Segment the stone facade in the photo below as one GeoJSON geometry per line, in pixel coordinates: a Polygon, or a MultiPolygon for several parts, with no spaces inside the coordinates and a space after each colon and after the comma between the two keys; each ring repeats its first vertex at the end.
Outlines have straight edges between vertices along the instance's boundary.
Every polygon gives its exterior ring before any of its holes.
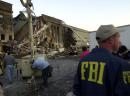
{"type": "MultiPolygon", "coordinates": [[[[63,41],[66,40],[65,33],[70,33],[70,31],[73,35],[74,36],[71,36],[75,38],[77,42],[76,44],[78,47],[83,45],[87,44],[88,40],[88,38],[87,31],[79,28],[67,25],[62,20],[52,17],[42,14],[41,16],[37,17],[34,18],[33,25],[34,42],[34,45],[37,46],[42,46],[46,48],[53,49],[57,49],[66,47],[64,45],[65,42],[63,41]],[[46,25],[46,29],[45,27],[46,25]]],[[[14,18],[14,26],[15,40],[20,41],[27,39],[29,34],[28,33],[28,25],[27,20],[24,19],[26,18],[23,18],[22,14],[19,14],[18,16],[14,18]]]]}
{"type": "MultiPolygon", "coordinates": [[[[12,4],[6,3],[8,2],[0,1],[0,40],[1,44],[4,42],[9,42],[7,41],[13,40],[14,36],[13,32],[12,29],[13,31],[12,20],[12,12],[13,14],[12,8],[12,4]]],[[[0,50],[1,52],[2,50],[2,44],[0,50]]]]}
{"type": "MultiPolygon", "coordinates": [[[[33,23],[33,27],[34,41],[35,45],[39,45],[46,46],[52,48],[56,49],[55,48],[63,47],[63,41],[62,37],[64,29],[63,31],[63,29],[62,22],[64,21],[55,18],[53,17],[52,17],[45,15],[42,14],[41,16],[34,18],[35,20],[33,23]],[[44,31],[44,26],[47,25],[47,27],[44,31]],[[34,36],[38,33],[41,33],[39,34],[36,36],[34,36]]],[[[28,25],[27,20],[24,19],[26,18],[23,18],[22,14],[19,14],[18,16],[14,18],[14,30],[15,40],[20,41],[24,40],[29,38],[28,25]]]]}
{"type": "MultiPolygon", "coordinates": [[[[64,29],[63,31],[64,27],[62,26],[62,22],[64,21],[55,18],[53,17],[52,17],[45,15],[42,14],[42,16],[40,16],[44,21],[45,24],[49,26],[48,27],[44,32],[43,37],[44,35],[44,39],[46,39],[48,44],[49,44],[49,47],[54,48],[64,47],[63,46],[63,37],[64,29]]],[[[41,21],[40,19],[39,21],[41,21]]]]}
{"type": "Polygon", "coordinates": [[[87,46],[87,45],[89,42],[89,34],[88,33],[89,31],[79,28],[72,26],[67,25],[73,32],[73,36],[76,40],[77,41],[76,44],[77,47],[87,46]]]}

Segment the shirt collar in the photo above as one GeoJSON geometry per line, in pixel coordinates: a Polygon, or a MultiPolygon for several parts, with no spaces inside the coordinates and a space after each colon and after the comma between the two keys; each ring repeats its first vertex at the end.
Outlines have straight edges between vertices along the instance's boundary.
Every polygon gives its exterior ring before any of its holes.
{"type": "Polygon", "coordinates": [[[100,48],[95,48],[91,51],[95,53],[96,52],[101,52],[110,54],[110,53],[107,49],[99,47],[100,48]]]}

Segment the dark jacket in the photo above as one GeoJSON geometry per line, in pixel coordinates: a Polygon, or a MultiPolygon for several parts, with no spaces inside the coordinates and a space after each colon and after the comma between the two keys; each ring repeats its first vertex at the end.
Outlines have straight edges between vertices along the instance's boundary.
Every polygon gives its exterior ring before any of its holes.
{"type": "Polygon", "coordinates": [[[129,64],[125,61],[123,59],[119,58],[118,57],[111,54],[110,52],[103,48],[94,48],[91,53],[82,59],[79,63],[76,75],[75,76],[74,82],[73,91],[76,96],[130,96],[130,64],[129,64]]]}
{"type": "Polygon", "coordinates": [[[5,55],[4,59],[2,60],[4,60],[4,64],[7,65],[12,65],[16,64],[16,60],[15,60],[14,56],[10,55],[5,55]]]}

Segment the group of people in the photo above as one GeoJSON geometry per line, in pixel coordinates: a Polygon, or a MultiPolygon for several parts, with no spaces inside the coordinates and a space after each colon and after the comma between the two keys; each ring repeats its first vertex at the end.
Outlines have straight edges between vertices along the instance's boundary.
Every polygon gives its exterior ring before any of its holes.
{"type": "MultiPolygon", "coordinates": [[[[96,32],[96,37],[95,37],[100,47],[94,48],[90,53],[85,46],[82,48],[83,52],[80,57],[79,65],[78,66],[74,80],[73,91],[73,93],[77,96],[130,96],[130,65],[126,60],[130,59],[129,58],[129,53],[128,49],[124,46],[119,45],[121,44],[119,30],[112,25],[101,25],[96,32]],[[115,53],[116,51],[116,55],[115,53]]],[[[48,85],[48,80],[49,74],[51,77],[52,68],[47,60],[46,61],[44,57],[39,57],[37,58],[31,62],[32,64],[32,68],[35,68],[42,71],[43,80],[43,84],[46,88],[48,85]]],[[[14,57],[9,53],[3,58],[5,66],[6,64],[7,75],[9,83],[12,83],[13,81],[13,65],[16,64],[16,61],[14,57]]],[[[1,86],[2,86],[1,82],[0,85],[1,86]]]]}
{"type": "MultiPolygon", "coordinates": [[[[48,85],[48,78],[51,77],[53,68],[52,69],[52,65],[51,67],[49,63],[45,58],[44,55],[38,57],[32,61],[31,62],[31,66],[32,70],[35,69],[40,70],[42,72],[43,84],[46,88],[48,85]]],[[[17,64],[15,57],[9,52],[7,52],[3,58],[3,61],[4,65],[3,63],[5,71],[4,74],[5,72],[7,79],[6,77],[8,84],[12,84],[14,79],[13,76],[14,78],[14,66],[18,65],[17,64]]],[[[2,84],[1,80],[0,83],[2,84]]]]}
{"type": "Polygon", "coordinates": [[[128,58],[128,49],[127,51],[124,47],[119,47],[121,46],[120,35],[119,30],[112,25],[101,25],[96,32],[96,37],[95,37],[99,45],[99,47],[97,48],[95,48],[88,54],[86,56],[82,55],[80,60],[78,66],[74,80],[73,91],[74,95],[79,96],[130,96],[130,64],[125,60],[124,59],[128,58]],[[116,56],[112,54],[116,52],[123,53],[118,56],[116,56]],[[126,56],[123,55],[127,53],[127,56],[125,55],[126,56]]]}
{"type": "MultiPolygon", "coordinates": [[[[48,78],[52,76],[52,69],[53,71],[52,65],[51,67],[48,61],[47,61],[43,55],[42,56],[38,56],[37,58],[32,61],[31,62],[31,66],[32,70],[35,69],[40,70],[42,72],[43,84],[44,87],[48,87],[48,78]]],[[[14,80],[14,67],[17,63],[15,58],[10,52],[6,52],[8,53],[3,57],[3,61],[5,69],[5,73],[7,78],[7,82],[8,84],[12,84],[14,80]]],[[[2,95],[1,94],[3,94],[3,87],[2,89],[3,85],[2,81],[0,81],[0,92],[0,96],[4,96],[2,95]]]]}

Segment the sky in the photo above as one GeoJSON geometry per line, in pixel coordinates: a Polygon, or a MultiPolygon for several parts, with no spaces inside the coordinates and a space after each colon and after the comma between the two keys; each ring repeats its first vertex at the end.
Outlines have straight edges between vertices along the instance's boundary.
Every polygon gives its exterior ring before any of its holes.
{"type": "MultiPolygon", "coordinates": [[[[32,0],[33,6],[34,6],[34,10],[33,11],[35,12],[36,16],[41,16],[39,15],[44,14],[53,17],[63,20],[66,24],[80,28],[90,31],[95,31],[101,25],[112,24],[115,26],[122,26],[130,24],[130,0],[32,0]]],[[[13,17],[17,16],[19,13],[19,11],[25,11],[25,9],[22,5],[20,1],[21,0],[2,0],[4,1],[12,4],[13,6],[13,17]]]]}

